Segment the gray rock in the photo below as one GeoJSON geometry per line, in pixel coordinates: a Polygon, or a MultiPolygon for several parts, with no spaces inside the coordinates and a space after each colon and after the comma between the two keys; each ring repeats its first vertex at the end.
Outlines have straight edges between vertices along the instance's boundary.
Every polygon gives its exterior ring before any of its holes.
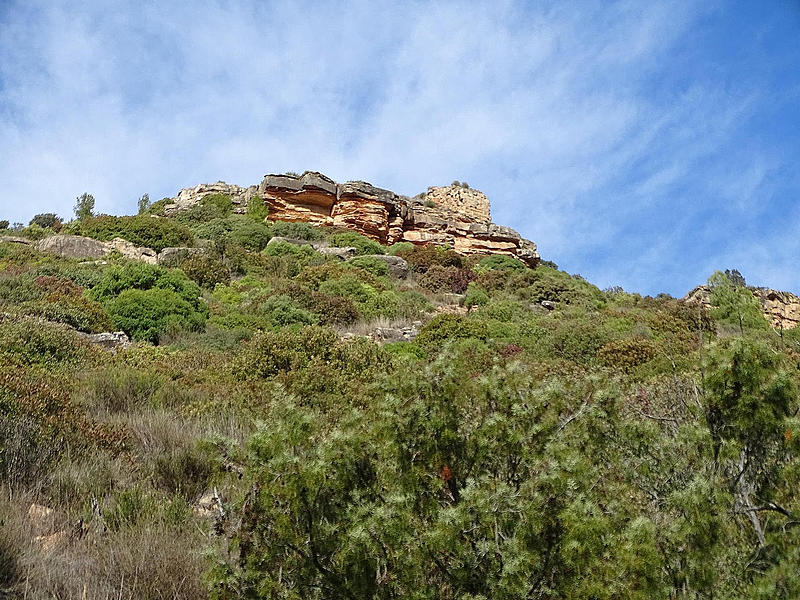
{"type": "Polygon", "coordinates": [[[115,238],[110,242],[104,242],[109,252],[115,250],[121,253],[123,257],[133,260],[144,262],[150,264],[157,264],[158,261],[157,254],[153,249],[145,247],[139,247],[132,243],[122,238],[115,238]]]}
{"type": "Polygon", "coordinates": [[[26,238],[19,237],[13,236],[0,236],[0,243],[13,243],[25,245],[32,245],[33,243],[32,241],[26,238]]]}
{"type": "Polygon", "coordinates": [[[258,188],[259,192],[263,193],[273,189],[291,190],[297,192],[308,189],[316,189],[321,190],[335,196],[337,195],[337,184],[331,179],[320,173],[308,171],[299,176],[279,174],[270,174],[265,176],[258,188]]]}
{"type": "Polygon", "coordinates": [[[550,311],[554,310],[556,307],[555,303],[545,300],[540,302],[540,305],[550,311]]]}
{"type": "Polygon", "coordinates": [[[78,333],[90,343],[103,347],[110,350],[127,349],[131,344],[129,337],[122,331],[116,332],[107,332],[96,334],[78,333]]]}
{"type": "Polygon", "coordinates": [[[315,249],[320,253],[327,256],[333,256],[341,260],[345,261],[355,257],[357,253],[357,249],[353,247],[337,247],[319,246],[315,246],[315,249]]]}
{"type": "Polygon", "coordinates": [[[82,236],[64,235],[59,234],[47,237],[38,242],[36,246],[38,250],[60,256],[66,258],[84,258],[95,259],[105,257],[110,251],[108,245],[103,242],[82,236]]]}

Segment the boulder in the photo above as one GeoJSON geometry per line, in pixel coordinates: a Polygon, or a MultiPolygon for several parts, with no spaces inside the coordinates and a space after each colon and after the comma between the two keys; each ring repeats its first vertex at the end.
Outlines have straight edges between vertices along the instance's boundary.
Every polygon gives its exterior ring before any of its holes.
{"type": "Polygon", "coordinates": [[[130,347],[131,343],[129,338],[125,332],[121,331],[115,332],[106,332],[95,334],[89,334],[78,332],[88,342],[102,347],[111,350],[125,349],[130,347]]]}
{"type": "Polygon", "coordinates": [[[158,263],[158,255],[154,250],[146,247],[139,247],[132,243],[121,238],[115,238],[110,242],[106,242],[109,252],[115,250],[121,253],[123,257],[133,260],[139,261],[154,265],[158,263]]]}
{"type": "Polygon", "coordinates": [[[344,261],[351,259],[357,255],[357,249],[353,247],[339,247],[319,246],[314,248],[320,253],[329,256],[333,256],[344,261]]]}
{"type": "Polygon", "coordinates": [[[59,234],[44,238],[35,245],[39,251],[55,254],[64,258],[89,259],[94,259],[105,257],[110,251],[109,246],[104,242],[81,236],[59,234]]]}
{"type": "Polygon", "coordinates": [[[0,236],[0,243],[14,243],[24,245],[31,245],[34,243],[30,239],[14,236],[0,236]]]}

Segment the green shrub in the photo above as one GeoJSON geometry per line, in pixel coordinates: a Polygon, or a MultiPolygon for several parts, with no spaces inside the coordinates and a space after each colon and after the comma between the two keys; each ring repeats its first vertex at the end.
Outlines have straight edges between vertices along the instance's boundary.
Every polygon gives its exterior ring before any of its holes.
{"type": "Polygon", "coordinates": [[[387,254],[395,256],[400,255],[400,253],[413,251],[415,246],[410,242],[398,242],[393,244],[386,249],[387,254]]]}
{"type": "Polygon", "coordinates": [[[89,296],[103,303],[115,300],[123,292],[127,290],[141,290],[160,289],[175,292],[181,299],[189,304],[193,310],[201,312],[206,308],[202,301],[200,288],[193,282],[180,270],[169,270],[162,267],[139,262],[129,262],[122,265],[115,265],[108,268],[103,274],[102,278],[89,292],[89,296]]]}
{"type": "Polygon", "coordinates": [[[233,209],[232,199],[229,195],[218,193],[210,194],[203,197],[200,203],[205,206],[214,206],[224,215],[230,214],[233,209]]]}
{"type": "Polygon", "coordinates": [[[333,247],[351,247],[355,248],[358,255],[380,254],[385,254],[385,248],[375,241],[360,234],[353,232],[342,232],[330,236],[328,240],[333,247]]]}
{"type": "Polygon", "coordinates": [[[413,271],[419,273],[424,273],[427,269],[433,265],[439,265],[443,267],[456,267],[461,268],[465,267],[465,262],[463,257],[454,251],[444,247],[429,245],[415,246],[409,249],[402,249],[397,251],[396,255],[405,259],[413,271]]]}
{"type": "Polygon", "coordinates": [[[263,197],[256,195],[252,195],[248,201],[246,212],[247,216],[257,222],[262,223],[264,222],[268,215],[268,207],[263,197]]]}
{"type": "Polygon", "coordinates": [[[183,225],[171,219],[159,219],[148,216],[127,216],[119,217],[102,215],[97,217],[89,217],[69,225],[69,232],[77,235],[81,235],[103,241],[109,241],[117,237],[122,238],[134,244],[151,248],[158,253],[166,247],[177,247],[192,246],[194,242],[194,234],[183,225]]]}
{"type": "Polygon", "coordinates": [[[454,339],[465,339],[472,338],[480,340],[488,339],[488,330],[485,322],[472,320],[459,315],[443,314],[435,317],[423,326],[415,341],[422,347],[434,350],[438,350],[446,341],[454,339]]]}
{"type": "Polygon", "coordinates": [[[59,232],[63,223],[61,219],[54,213],[42,213],[34,216],[29,223],[30,226],[35,225],[41,228],[45,229],[49,228],[59,232]]]}
{"type": "Polygon", "coordinates": [[[356,305],[350,298],[329,295],[322,293],[314,292],[313,299],[308,308],[320,316],[321,323],[325,325],[348,325],[353,323],[359,318],[360,314],[356,305]]]}
{"type": "Polygon", "coordinates": [[[80,336],[62,325],[48,323],[30,319],[17,320],[5,319],[0,321],[0,355],[14,358],[27,365],[56,366],[60,364],[75,364],[83,362],[89,355],[91,348],[80,336]]]}
{"type": "Polygon", "coordinates": [[[153,288],[148,290],[136,289],[127,289],[106,304],[109,313],[116,326],[134,339],[157,343],[160,335],[171,329],[186,329],[192,331],[200,330],[204,325],[208,311],[200,310],[171,289],[153,288]]]}
{"type": "Polygon", "coordinates": [[[500,270],[521,271],[527,269],[524,263],[514,258],[503,255],[492,255],[482,259],[475,268],[476,272],[482,272],[492,270],[500,270]]]}
{"type": "Polygon", "coordinates": [[[345,274],[338,278],[326,280],[319,285],[319,292],[324,294],[342,297],[349,298],[358,303],[366,303],[377,295],[377,290],[371,286],[363,282],[356,276],[352,274],[345,274]]]}
{"type": "Polygon", "coordinates": [[[258,312],[266,317],[272,326],[281,327],[295,324],[308,325],[317,324],[318,318],[310,312],[299,307],[289,296],[283,295],[277,295],[268,297],[258,308],[258,312]]]}
{"type": "Polygon", "coordinates": [[[434,292],[448,292],[460,294],[464,293],[467,289],[469,284],[475,277],[475,273],[470,269],[451,266],[445,267],[438,264],[432,264],[425,272],[421,274],[418,280],[419,285],[425,289],[434,292]]]}
{"type": "Polygon", "coordinates": [[[614,340],[603,345],[597,352],[598,357],[605,365],[628,372],[635,367],[645,363],[653,359],[656,354],[656,345],[650,340],[636,337],[632,338],[614,340]]]}
{"type": "Polygon", "coordinates": [[[389,268],[386,262],[373,256],[356,256],[356,257],[348,261],[348,264],[354,267],[360,268],[379,277],[384,276],[389,276],[389,268]]]}
{"type": "Polygon", "coordinates": [[[204,254],[191,256],[180,263],[180,267],[186,275],[201,287],[207,289],[212,289],[218,284],[227,284],[230,280],[230,271],[223,261],[204,254]]]}
{"type": "Polygon", "coordinates": [[[295,239],[311,241],[318,241],[324,239],[324,232],[318,227],[302,222],[288,222],[279,221],[272,223],[269,227],[271,237],[283,237],[291,239],[295,239]]]}
{"type": "Polygon", "coordinates": [[[482,289],[471,283],[468,287],[464,300],[464,305],[466,308],[471,309],[477,306],[483,306],[489,303],[489,295],[482,289]]]}
{"type": "Polygon", "coordinates": [[[8,220],[0,220],[0,230],[8,230],[10,224],[8,220]]]}
{"type": "Polygon", "coordinates": [[[195,230],[199,238],[211,240],[217,246],[220,251],[224,251],[227,244],[234,244],[252,251],[261,251],[267,244],[273,235],[267,225],[242,215],[231,215],[225,218],[216,217],[204,220],[195,230]]]}
{"type": "Polygon", "coordinates": [[[316,257],[322,257],[309,245],[298,245],[283,241],[279,241],[268,245],[263,249],[263,254],[267,256],[284,256],[293,257],[299,259],[310,259],[316,257]]]}
{"type": "Polygon", "coordinates": [[[274,332],[264,332],[256,334],[235,361],[234,371],[238,378],[243,379],[270,377],[282,372],[294,371],[306,366],[313,360],[320,359],[326,362],[334,358],[340,341],[335,331],[327,328],[315,326],[306,326],[295,329],[285,329],[274,332]]]}

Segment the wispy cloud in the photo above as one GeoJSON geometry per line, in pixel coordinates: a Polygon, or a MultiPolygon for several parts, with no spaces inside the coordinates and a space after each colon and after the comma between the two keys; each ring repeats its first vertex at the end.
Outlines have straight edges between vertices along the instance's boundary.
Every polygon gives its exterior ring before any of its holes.
{"type": "Polygon", "coordinates": [[[733,18],[725,6],[674,0],[653,3],[623,2],[530,3],[506,1],[484,7],[471,3],[222,3],[204,0],[188,5],[159,2],[80,3],[38,0],[8,2],[0,11],[0,173],[4,186],[1,217],[26,222],[34,213],[53,210],[69,215],[75,196],[90,190],[104,212],[131,212],[142,192],[158,198],[199,182],[221,179],[242,184],[257,183],[266,171],[318,169],[339,180],[358,178],[408,194],[459,178],[489,194],[496,222],[514,226],[539,243],[543,255],[601,285],[620,284],[637,291],[683,293],[715,269],[736,266],[752,277],[776,276],[782,286],[800,290],[800,277],[792,268],[798,246],[774,229],[795,221],[770,218],[796,201],[800,183],[790,166],[799,149],[798,117],[786,112],[800,96],[800,56],[791,42],[800,22],[789,4],[733,18]],[[770,252],[742,250],[762,246],[769,237],[770,252]],[[739,44],[727,47],[735,33],[739,44]]]}

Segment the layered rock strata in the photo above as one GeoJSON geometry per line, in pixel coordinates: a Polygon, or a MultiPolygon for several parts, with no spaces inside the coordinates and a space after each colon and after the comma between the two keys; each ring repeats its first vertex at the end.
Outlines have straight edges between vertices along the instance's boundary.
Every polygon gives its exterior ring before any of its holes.
{"type": "Polygon", "coordinates": [[[258,194],[268,204],[270,220],[301,221],[317,225],[349,228],[384,244],[406,241],[416,244],[433,244],[447,246],[462,254],[501,254],[515,257],[532,266],[538,263],[539,255],[535,244],[523,238],[514,230],[491,223],[488,198],[479,191],[455,186],[429,188],[428,193],[412,199],[361,181],[355,181],[339,184],[318,172],[307,172],[302,175],[266,175],[258,187],[244,188],[223,183],[205,184],[180,191],[172,203],[166,206],[169,214],[190,208],[211,192],[231,194],[235,210],[242,212],[253,194],[258,194]]]}
{"type": "MultiPolygon", "coordinates": [[[[779,291],[768,288],[748,288],[759,301],[764,315],[775,329],[792,329],[800,325],[800,297],[788,292],[779,291]]],[[[708,309],[713,308],[710,300],[711,292],[709,286],[697,286],[682,299],[686,302],[701,304],[708,309]]]]}

